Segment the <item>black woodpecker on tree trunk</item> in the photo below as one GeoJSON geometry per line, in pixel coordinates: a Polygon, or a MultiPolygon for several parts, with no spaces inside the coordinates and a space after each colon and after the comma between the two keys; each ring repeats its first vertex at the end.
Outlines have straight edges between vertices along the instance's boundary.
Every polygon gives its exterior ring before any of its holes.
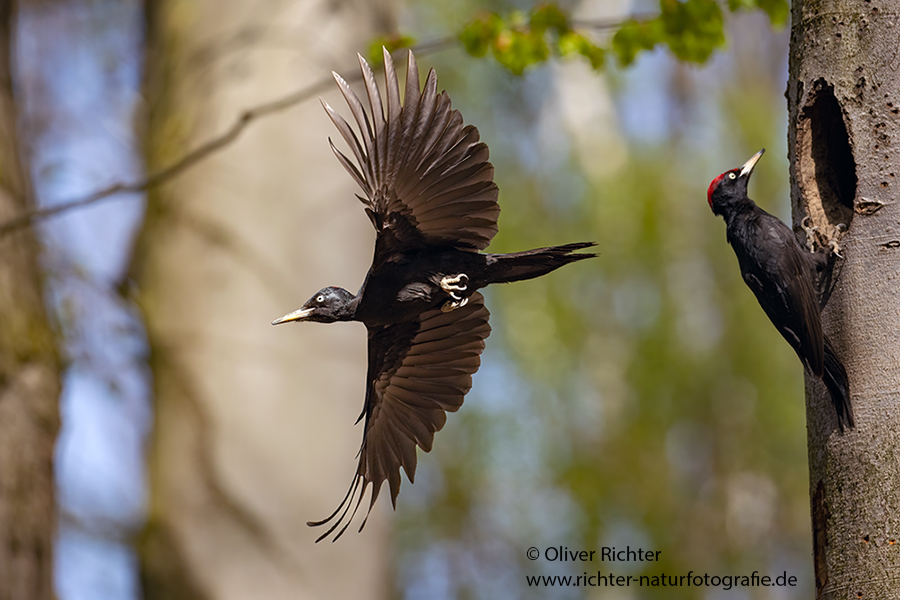
{"type": "Polygon", "coordinates": [[[836,411],[840,430],[854,425],[846,371],[835,353],[830,341],[822,331],[820,296],[827,298],[827,292],[816,294],[817,274],[830,263],[832,252],[837,253],[836,244],[832,244],[832,249],[807,249],[797,238],[792,230],[780,220],[760,208],[748,197],[747,188],[752,171],[765,150],[760,150],[741,167],[727,171],[714,179],[708,189],[708,201],[713,213],[723,217],[726,223],[726,236],[737,257],[744,280],[773,324],[798,355],[806,368],[826,385],[836,411]]]}
{"type": "Polygon", "coordinates": [[[310,526],[333,524],[317,541],[329,536],[346,520],[334,539],[340,538],[355,515],[371,483],[370,513],[384,481],[388,481],[394,507],[399,490],[401,466],[412,483],[416,466],[416,446],[430,452],[435,432],[443,428],[447,413],[458,410],[471,386],[489,332],[489,313],[478,290],[490,284],[525,280],[543,275],[567,264],[597,255],[574,252],[596,244],[576,243],[509,254],[481,254],[497,232],[498,196],[488,149],[474,126],[464,124],[460,112],[452,109],[446,92],[437,93],[436,71],[430,70],[421,91],[416,60],[409,52],[404,102],[401,106],[398,80],[390,54],[384,50],[386,108],[369,65],[359,56],[370,112],[340,76],[333,74],[356,122],[358,133],[324,101],[323,105],[355,157],[355,162],[332,146],[337,158],[365,193],[359,197],[377,233],[373,262],[357,295],[335,286],[321,289],[299,309],[274,321],[273,325],[294,321],[361,321],[368,329],[367,390],[363,409],[364,429],[357,468],[347,495],[331,516],[310,526]]]}

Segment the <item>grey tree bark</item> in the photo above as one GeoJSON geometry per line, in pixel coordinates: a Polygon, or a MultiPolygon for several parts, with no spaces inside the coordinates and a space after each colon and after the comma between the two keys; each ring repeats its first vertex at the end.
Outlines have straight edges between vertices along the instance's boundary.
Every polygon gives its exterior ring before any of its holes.
{"type": "Polygon", "coordinates": [[[832,273],[834,289],[823,315],[823,323],[847,369],[857,428],[840,435],[824,385],[807,380],[808,440],[816,589],[818,598],[900,598],[900,328],[900,205],[897,194],[900,178],[900,3],[888,0],[798,0],[793,5],[788,97],[790,123],[789,142],[795,227],[808,214],[825,233],[833,235],[839,222],[849,226],[841,241],[844,256],[832,273]]]}
{"type": "MultiPolygon", "coordinates": [[[[0,238],[0,600],[49,600],[53,598],[52,571],[53,538],[55,526],[54,482],[52,465],[53,449],[59,423],[58,408],[60,369],[55,336],[44,307],[38,243],[33,229],[22,229],[0,238]]],[[[17,109],[13,92],[11,58],[14,33],[15,2],[0,2],[0,223],[30,208],[33,200],[27,172],[21,161],[16,128],[17,109]]]]}
{"type": "MultiPolygon", "coordinates": [[[[362,535],[348,534],[336,544],[313,544],[317,533],[305,525],[332,512],[351,481],[362,430],[352,427],[363,402],[366,336],[363,327],[270,327],[271,320],[292,310],[323,285],[359,286],[370,260],[375,238],[352,185],[327,145],[333,127],[316,99],[257,123],[231,145],[149,195],[146,220],[136,244],[130,274],[149,337],[155,398],[155,424],[149,454],[151,497],[147,529],[141,541],[142,583],[146,599],[377,598],[387,594],[387,528],[382,511],[374,515],[362,535]]],[[[328,77],[332,68],[346,73],[357,70],[355,54],[371,36],[389,29],[391,12],[384,2],[323,0],[248,2],[240,0],[163,0],[147,3],[148,28],[145,91],[148,115],[146,153],[149,171],[155,171],[228,128],[246,109],[328,77]]],[[[342,102],[333,84],[322,95],[335,107],[342,102]]]]}

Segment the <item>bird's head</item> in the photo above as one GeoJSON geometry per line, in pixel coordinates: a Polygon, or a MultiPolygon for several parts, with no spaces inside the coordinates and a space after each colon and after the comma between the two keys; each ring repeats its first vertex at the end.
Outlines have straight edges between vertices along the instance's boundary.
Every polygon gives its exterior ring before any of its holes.
{"type": "Polygon", "coordinates": [[[303,304],[301,308],[273,321],[271,325],[276,325],[289,322],[314,321],[313,322],[327,323],[350,320],[353,315],[354,295],[345,289],[337,287],[326,287],[319,291],[303,304]]]}
{"type": "Polygon", "coordinates": [[[747,186],[754,167],[765,151],[765,149],[761,149],[740,167],[725,172],[716,177],[710,184],[708,190],[708,202],[714,214],[722,215],[728,207],[733,205],[739,201],[747,199],[747,186]]]}

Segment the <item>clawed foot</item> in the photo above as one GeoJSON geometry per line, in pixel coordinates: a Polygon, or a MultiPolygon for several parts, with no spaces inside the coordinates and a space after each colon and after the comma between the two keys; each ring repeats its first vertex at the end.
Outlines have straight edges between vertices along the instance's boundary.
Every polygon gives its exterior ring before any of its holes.
{"type": "Polygon", "coordinates": [[[449,312],[466,305],[469,299],[456,293],[466,291],[468,287],[467,285],[469,278],[466,274],[460,274],[453,277],[449,276],[443,277],[440,283],[441,288],[454,299],[446,301],[441,309],[444,312],[449,312]]]}
{"type": "Polygon", "coordinates": [[[467,288],[467,283],[469,279],[466,274],[460,274],[454,277],[446,276],[442,278],[440,285],[442,289],[453,297],[458,300],[460,298],[453,292],[460,291],[465,291],[467,288]]]}
{"type": "Polygon", "coordinates": [[[811,252],[816,252],[817,247],[825,247],[830,248],[832,254],[840,258],[844,258],[840,251],[840,246],[837,239],[847,228],[846,224],[841,223],[835,226],[837,233],[834,238],[827,238],[821,231],[819,227],[810,225],[811,221],[810,217],[806,215],[801,222],[801,227],[806,234],[807,244],[811,252]]]}
{"type": "Polygon", "coordinates": [[[468,299],[469,298],[465,297],[460,300],[455,300],[451,301],[449,300],[442,305],[441,310],[443,312],[450,312],[464,306],[468,303],[468,299]]]}
{"type": "Polygon", "coordinates": [[[832,253],[838,257],[843,259],[844,258],[840,251],[840,247],[838,242],[836,238],[840,236],[847,228],[846,224],[840,223],[836,227],[838,234],[833,238],[829,240],[827,245],[831,248],[832,253]]]}
{"type": "Polygon", "coordinates": [[[811,252],[814,252],[818,242],[819,227],[810,225],[807,223],[811,223],[811,218],[807,216],[801,220],[801,227],[804,231],[806,235],[806,242],[811,252]]]}

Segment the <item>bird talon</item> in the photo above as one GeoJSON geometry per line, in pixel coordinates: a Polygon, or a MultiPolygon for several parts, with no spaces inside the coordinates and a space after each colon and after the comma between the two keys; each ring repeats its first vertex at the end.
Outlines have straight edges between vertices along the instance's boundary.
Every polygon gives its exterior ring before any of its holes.
{"type": "Polygon", "coordinates": [[[834,235],[830,238],[823,236],[825,238],[823,246],[829,248],[832,254],[843,259],[844,257],[841,253],[841,248],[838,240],[847,229],[846,224],[840,223],[834,226],[834,235]]]}
{"type": "Polygon", "coordinates": [[[465,291],[467,288],[467,284],[469,277],[463,273],[454,277],[446,276],[442,278],[440,285],[443,290],[458,300],[459,298],[455,296],[454,291],[465,291]]]}
{"type": "Polygon", "coordinates": [[[450,301],[445,302],[441,307],[441,311],[445,313],[455,310],[464,306],[468,303],[468,299],[469,298],[465,297],[460,300],[450,301]]]}
{"type": "Polygon", "coordinates": [[[819,242],[818,238],[820,231],[818,226],[808,224],[811,220],[810,216],[805,216],[801,222],[801,227],[804,231],[806,235],[806,241],[809,248],[810,252],[814,252],[819,242]]]}
{"type": "Polygon", "coordinates": [[[840,251],[840,247],[836,238],[841,236],[847,229],[846,224],[840,223],[834,227],[835,232],[834,237],[829,238],[818,226],[810,225],[811,221],[811,217],[807,216],[801,220],[801,227],[806,234],[807,244],[811,252],[815,253],[818,248],[829,248],[832,254],[840,258],[844,258],[840,251]]]}
{"type": "MultiPolygon", "coordinates": [[[[840,251],[841,249],[837,239],[833,238],[828,240],[828,247],[831,248],[831,252],[836,256],[843,259],[844,257],[840,251]]],[[[839,223],[834,227],[837,232],[836,237],[841,236],[847,229],[847,225],[843,223],[839,223]]]]}
{"type": "Polygon", "coordinates": [[[840,253],[840,247],[837,241],[833,240],[830,240],[828,245],[834,255],[842,259],[845,257],[840,253]]]}

